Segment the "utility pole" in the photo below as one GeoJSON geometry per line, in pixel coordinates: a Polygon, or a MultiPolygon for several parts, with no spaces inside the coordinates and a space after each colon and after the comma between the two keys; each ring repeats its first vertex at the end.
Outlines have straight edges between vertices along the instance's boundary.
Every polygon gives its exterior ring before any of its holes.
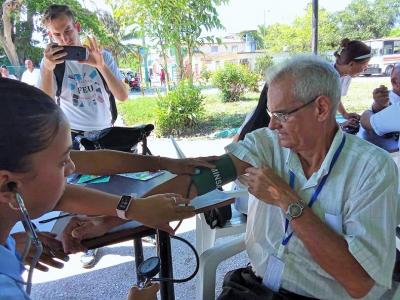
{"type": "Polygon", "coordinates": [[[318,0],[312,0],[312,53],[316,55],[318,54],[318,0]]]}

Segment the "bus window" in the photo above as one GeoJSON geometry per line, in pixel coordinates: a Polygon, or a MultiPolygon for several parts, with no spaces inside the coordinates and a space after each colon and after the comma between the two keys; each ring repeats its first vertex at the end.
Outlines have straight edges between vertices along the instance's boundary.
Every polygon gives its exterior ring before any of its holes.
{"type": "Polygon", "coordinates": [[[393,53],[395,54],[399,54],[400,52],[400,41],[394,41],[393,53]]]}
{"type": "Polygon", "coordinates": [[[384,49],[383,47],[384,53],[382,54],[387,55],[393,54],[393,50],[394,44],[393,46],[394,42],[392,41],[384,41],[384,49]]]}

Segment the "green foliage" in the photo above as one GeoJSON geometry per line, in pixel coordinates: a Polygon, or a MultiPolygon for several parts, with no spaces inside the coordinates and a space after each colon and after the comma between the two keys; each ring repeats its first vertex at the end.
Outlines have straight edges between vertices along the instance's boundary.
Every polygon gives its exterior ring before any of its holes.
{"type": "Polygon", "coordinates": [[[208,70],[206,66],[204,65],[203,65],[200,73],[201,83],[205,85],[207,85],[212,76],[212,72],[208,70]]]}
{"type": "Polygon", "coordinates": [[[259,75],[251,72],[248,68],[243,65],[230,63],[226,63],[222,68],[217,69],[214,73],[212,78],[213,84],[221,90],[222,96],[222,101],[227,102],[239,101],[242,96],[246,90],[258,90],[258,85],[259,75]]]}
{"type": "Polygon", "coordinates": [[[255,69],[257,73],[263,76],[265,76],[265,71],[270,67],[273,65],[273,57],[266,53],[256,58],[255,69]]]}
{"type": "Polygon", "coordinates": [[[400,12],[399,8],[400,4],[399,0],[353,0],[345,9],[345,10],[337,14],[336,19],[340,32],[341,36],[353,39],[363,40],[383,37],[388,35],[390,33],[390,29],[395,25],[398,20],[400,12]]]}
{"type": "MultiPolygon", "coordinates": [[[[279,53],[283,52],[296,53],[306,53],[311,51],[312,21],[312,6],[310,3],[305,10],[304,15],[297,17],[291,25],[275,23],[267,27],[259,26],[257,35],[262,36],[265,48],[271,53],[279,53]]],[[[325,52],[337,46],[338,40],[340,40],[338,30],[333,15],[321,7],[318,13],[318,39],[319,37],[318,46],[319,52],[325,52]]]]}
{"type": "Polygon", "coordinates": [[[390,37],[399,37],[400,35],[400,27],[396,27],[391,29],[389,34],[387,35],[390,37]]]}
{"type": "Polygon", "coordinates": [[[170,134],[178,135],[191,129],[197,124],[204,112],[204,101],[205,97],[201,94],[201,90],[193,85],[188,80],[182,80],[177,86],[175,90],[169,92],[164,96],[159,95],[159,98],[157,102],[156,121],[156,133],[162,136],[166,136],[170,134]]]}

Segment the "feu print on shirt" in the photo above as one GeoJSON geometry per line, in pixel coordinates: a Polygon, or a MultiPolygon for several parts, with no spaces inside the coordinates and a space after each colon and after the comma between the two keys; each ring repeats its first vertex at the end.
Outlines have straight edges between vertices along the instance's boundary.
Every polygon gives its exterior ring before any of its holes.
{"type": "Polygon", "coordinates": [[[104,100],[100,84],[101,80],[97,70],[93,70],[89,73],[77,74],[67,75],[68,86],[72,94],[73,105],[80,108],[91,107],[97,106],[97,102],[104,103],[104,100]]]}

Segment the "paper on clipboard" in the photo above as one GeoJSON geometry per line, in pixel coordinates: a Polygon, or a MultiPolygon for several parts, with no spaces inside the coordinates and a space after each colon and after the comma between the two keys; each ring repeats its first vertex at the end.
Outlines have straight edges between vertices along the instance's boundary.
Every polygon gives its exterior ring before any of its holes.
{"type": "Polygon", "coordinates": [[[190,201],[190,205],[194,206],[195,210],[198,211],[210,206],[216,205],[220,203],[224,202],[230,199],[246,196],[248,195],[248,191],[246,189],[240,190],[229,191],[225,191],[217,190],[217,189],[203,195],[193,198],[191,202],[190,201]]]}

